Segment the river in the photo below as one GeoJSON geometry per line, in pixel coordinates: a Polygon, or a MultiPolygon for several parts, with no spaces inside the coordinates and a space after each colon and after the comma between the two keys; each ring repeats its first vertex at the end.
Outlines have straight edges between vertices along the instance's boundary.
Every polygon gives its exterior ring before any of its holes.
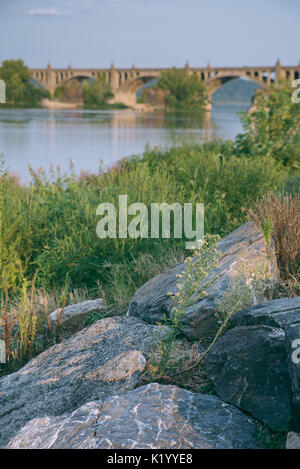
{"type": "Polygon", "coordinates": [[[19,174],[22,181],[26,184],[30,179],[28,168],[29,163],[35,170],[42,166],[48,170],[51,163],[55,166],[59,164],[62,171],[68,170],[72,159],[77,175],[82,169],[88,172],[97,172],[101,159],[103,168],[110,167],[123,157],[142,153],[147,143],[151,146],[162,146],[170,144],[184,138],[200,142],[216,138],[233,139],[242,129],[238,112],[246,110],[248,106],[244,104],[236,105],[215,105],[211,113],[206,113],[205,117],[189,112],[168,113],[160,112],[141,112],[129,110],[98,111],[80,110],[13,109],[0,108],[0,153],[4,154],[6,165],[11,172],[19,174]]]}

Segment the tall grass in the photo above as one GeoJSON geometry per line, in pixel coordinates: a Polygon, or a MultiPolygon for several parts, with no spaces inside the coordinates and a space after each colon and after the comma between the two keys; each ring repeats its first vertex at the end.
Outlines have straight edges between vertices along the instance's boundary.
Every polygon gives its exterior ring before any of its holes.
{"type": "Polygon", "coordinates": [[[261,158],[236,157],[232,154],[230,144],[216,143],[210,145],[183,145],[173,147],[166,151],[146,149],[142,157],[124,161],[118,166],[105,173],[78,179],[72,174],[51,173],[49,177],[44,171],[35,172],[31,170],[32,182],[28,187],[22,186],[4,172],[0,178],[0,201],[1,207],[0,234],[1,240],[0,259],[2,280],[13,293],[20,287],[24,276],[30,281],[35,277],[36,287],[48,290],[68,287],[70,291],[79,288],[97,289],[100,284],[109,301],[113,300],[116,284],[130,293],[141,285],[154,272],[151,266],[165,264],[162,259],[182,256],[184,249],[184,241],[172,237],[168,239],[99,239],[96,234],[96,208],[102,202],[112,202],[117,208],[119,194],[128,194],[128,204],[142,201],[149,209],[152,202],[205,203],[205,232],[224,235],[245,221],[247,203],[254,201],[260,193],[266,193],[279,187],[285,173],[271,157],[261,158]],[[144,263],[143,269],[137,269],[137,264],[144,263]]]}
{"type": "Polygon", "coordinates": [[[296,293],[300,293],[300,190],[292,194],[276,194],[270,193],[257,200],[249,209],[248,213],[248,217],[258,225],[266,235],[273,237],[275,244],[277,261],[282,280],[292,287],[296,293]]]}

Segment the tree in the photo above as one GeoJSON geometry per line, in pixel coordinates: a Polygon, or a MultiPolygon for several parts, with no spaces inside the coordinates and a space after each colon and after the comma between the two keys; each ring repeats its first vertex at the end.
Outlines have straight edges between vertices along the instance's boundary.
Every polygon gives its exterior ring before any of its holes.
{"type": "Polygon", "coordinates": [[[90,108],[100,108],[104,106],[107,102],[113,95],[110,84],[106,82],[105,75],[102,73],[97,76],[96,80],[89,82],[85,82],[83,85],[83,96],[84,106],[90,108]]]}
{"type": "Polygon", "coordinates": [[[156,87],[166,92],[165,101],[167,107],[171,109],[194,109],[203,110],[207,101],[207,97],[204,82],[195,74],[188,75],[190,74],[184,69],[178,69],[174,68],[167,70],[162,73],[157,82],[156,87]]]}
{"type": "Polygon", "coordinates": [[[292,93],[295,90],[283,82],[279,88],[272,88],[268,91],[261,91],[257,96],[254,102],[254,110],[250,113],[243,113],[242,120],[244,131],[236,137],[236,147],[239,154],[246,154],[252,156],[269,155],[274,157],[286,166],[296,169],[300,169],[300,105],[292,102],[292,93]]]}
{"type": "Polygon", "coordinates": [[[13,106],[33,106],[31,107],[39,106],[43,97],[50,97],[49,92],[34,85],[31,76],[31,72],[21,59],[17,60],[4,60],[0,69],[0,78],[4,80],[6,85],[6,99],[7,103],[13,106]]]}

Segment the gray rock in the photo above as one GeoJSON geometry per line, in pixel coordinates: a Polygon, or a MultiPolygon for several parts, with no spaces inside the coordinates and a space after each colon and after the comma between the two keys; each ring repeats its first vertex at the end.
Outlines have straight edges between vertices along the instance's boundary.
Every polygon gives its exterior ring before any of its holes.
{"type": "MultiPolygon", "coordinates": [[[[190,338],[197,338],[211,332],[216,326],[216,320],[215,316],[217,300],[221,298],[228,287],[232,278],[236,276],[242,265],[246,265],[255,272],[259,265],[269,265],[270,281],[274,282],[279,277],[274,248],[271,248],[270,261],[266,255],[267,249],[263,234],[259,230],[254,223],[250,221],[219,241],[218,249],[222,252],[222,256],[213,274],[219,278],[207,288],[207,297],[186,308],[183,331],[190,338]]],[[[172,301],[167,292],[177,292],[177,279],[176,275],[184,270],[184,264],[179,264],[166,270],[143,285],[135,294],[129,306],[128,315],[138,317],[147,322],[153,324],[162,319],[163,314],[169,315],[172,309],[172,301]]]]}
{"type": "MultiPolygon", "coordinates": [[[[298,324],[293,324],[285,329],[286,342],[287,354],[288,359],[292,390],[293,400],[294,403],[297,407],[300,413],[300,323],[298,324]]],[[[298,426],[299,428],[300,423],[299,421],[298,426]]]]}
{"type": "Polygon", "coordinates": [[[285,332],[287,359],[291,383],[291,390],[294,402],[300,411],[300,297],[294,298],[286,298],[274,300],[246,309],[239,311],[232,319],[232,326],[266,325],[279,328],[285,332]],[[298,340],[298,346],[296,342],[298,340]]]}
{"type": "Polygon", "coordinates": [[[217,394],[226,401],[250,413],[259,420],[266,423],[275,430],[286,429],[290,419],[291,410],[290,393],[290,382],[285,344],[285,335],[283,330],[265,326],[250,326],[248,327],[237,327],[228,331],[225,335],[218,340],[208,353],[205,359],[205,365],[208,376],[214,382],[217,394]]]}
{"type": "MultiPolygon", "coordinates": [[[[89,315],[94,312],[102,312],[106,310],[105,303],[103,299],[98,299],[94,300],[89,300],[76,304],[65,307],[61,319],[61,325],[66,326],[74,326],[79,324],[85,318],[89,315]]],[[[58,309],[50,314],[49,317],[52,326],[56,325],[61,313],[61,309],[58,309]]]]}
{"type": "Polygon", "coordinates": [[[300,449],[300,434],[295,433],[293,432],[289,432],[287,436],[286,447],[286,449],[300,449]]]}
{"type": "Polygon", "coordinates": [[[296,323],[300,323],[300,297],[294,298],[285,298],[269,301],[237,312],[231,321],[233,326],[263,325],[267,325],[281,328],[285,328],[290,325],[296,323]]]}
{"type": "Polygon", "coordinates": [[[71,414],[55,417],[36,418],[27,424],[8,444],[7,448],[35,448],[48,449],[52,448],[113,449],[143,449],[150,448],[154,449],[225,448],[247,449],[258,447],[255,439],[256,431],[255,423],[236,408],[225,403],[215,396],[194,393],[172,386],[165,386],[153,383],[128,392],[111,397],[103,402],[89,402],[71,414]]]}
{"type": "Polygon", "coordinates": [[[103,400],[110,395],[133,389],[137,383],[138,378],[145,366],[147,353],[152,346],[157,334],[157,327],[148,325],[134,318],[115,317],[101,320],[81,331],[68,340],[50,348],[33,359],[18,371],[0,379],[0,447],[5,444],[30,420],[36,417],[57,416],[73,411],[82,405],[92,400],[103,400]]]}

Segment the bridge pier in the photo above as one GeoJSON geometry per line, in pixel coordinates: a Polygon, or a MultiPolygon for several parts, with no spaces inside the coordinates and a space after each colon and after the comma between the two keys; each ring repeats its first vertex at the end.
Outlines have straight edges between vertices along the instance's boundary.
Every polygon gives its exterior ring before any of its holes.
{"type": "Polygon", "coordinates": [[[114,97],[109,100],[109,104],[113,104],[120,103],[125,105],[126,106],[130,107],[134,107],[137,103],[136,93],[132,92],[128,92],[124,91],[116,90],[114,94],[114,97]]]}
{"type": "Polygon", "coordinates": [[[56,80],[56,74],[54,70],[52,68],[49,62],[47,67],[46,74],[46,81],[45,88],[50,92],[51,96],[53,96],[56,88],[57,87],[56,80]]]}

